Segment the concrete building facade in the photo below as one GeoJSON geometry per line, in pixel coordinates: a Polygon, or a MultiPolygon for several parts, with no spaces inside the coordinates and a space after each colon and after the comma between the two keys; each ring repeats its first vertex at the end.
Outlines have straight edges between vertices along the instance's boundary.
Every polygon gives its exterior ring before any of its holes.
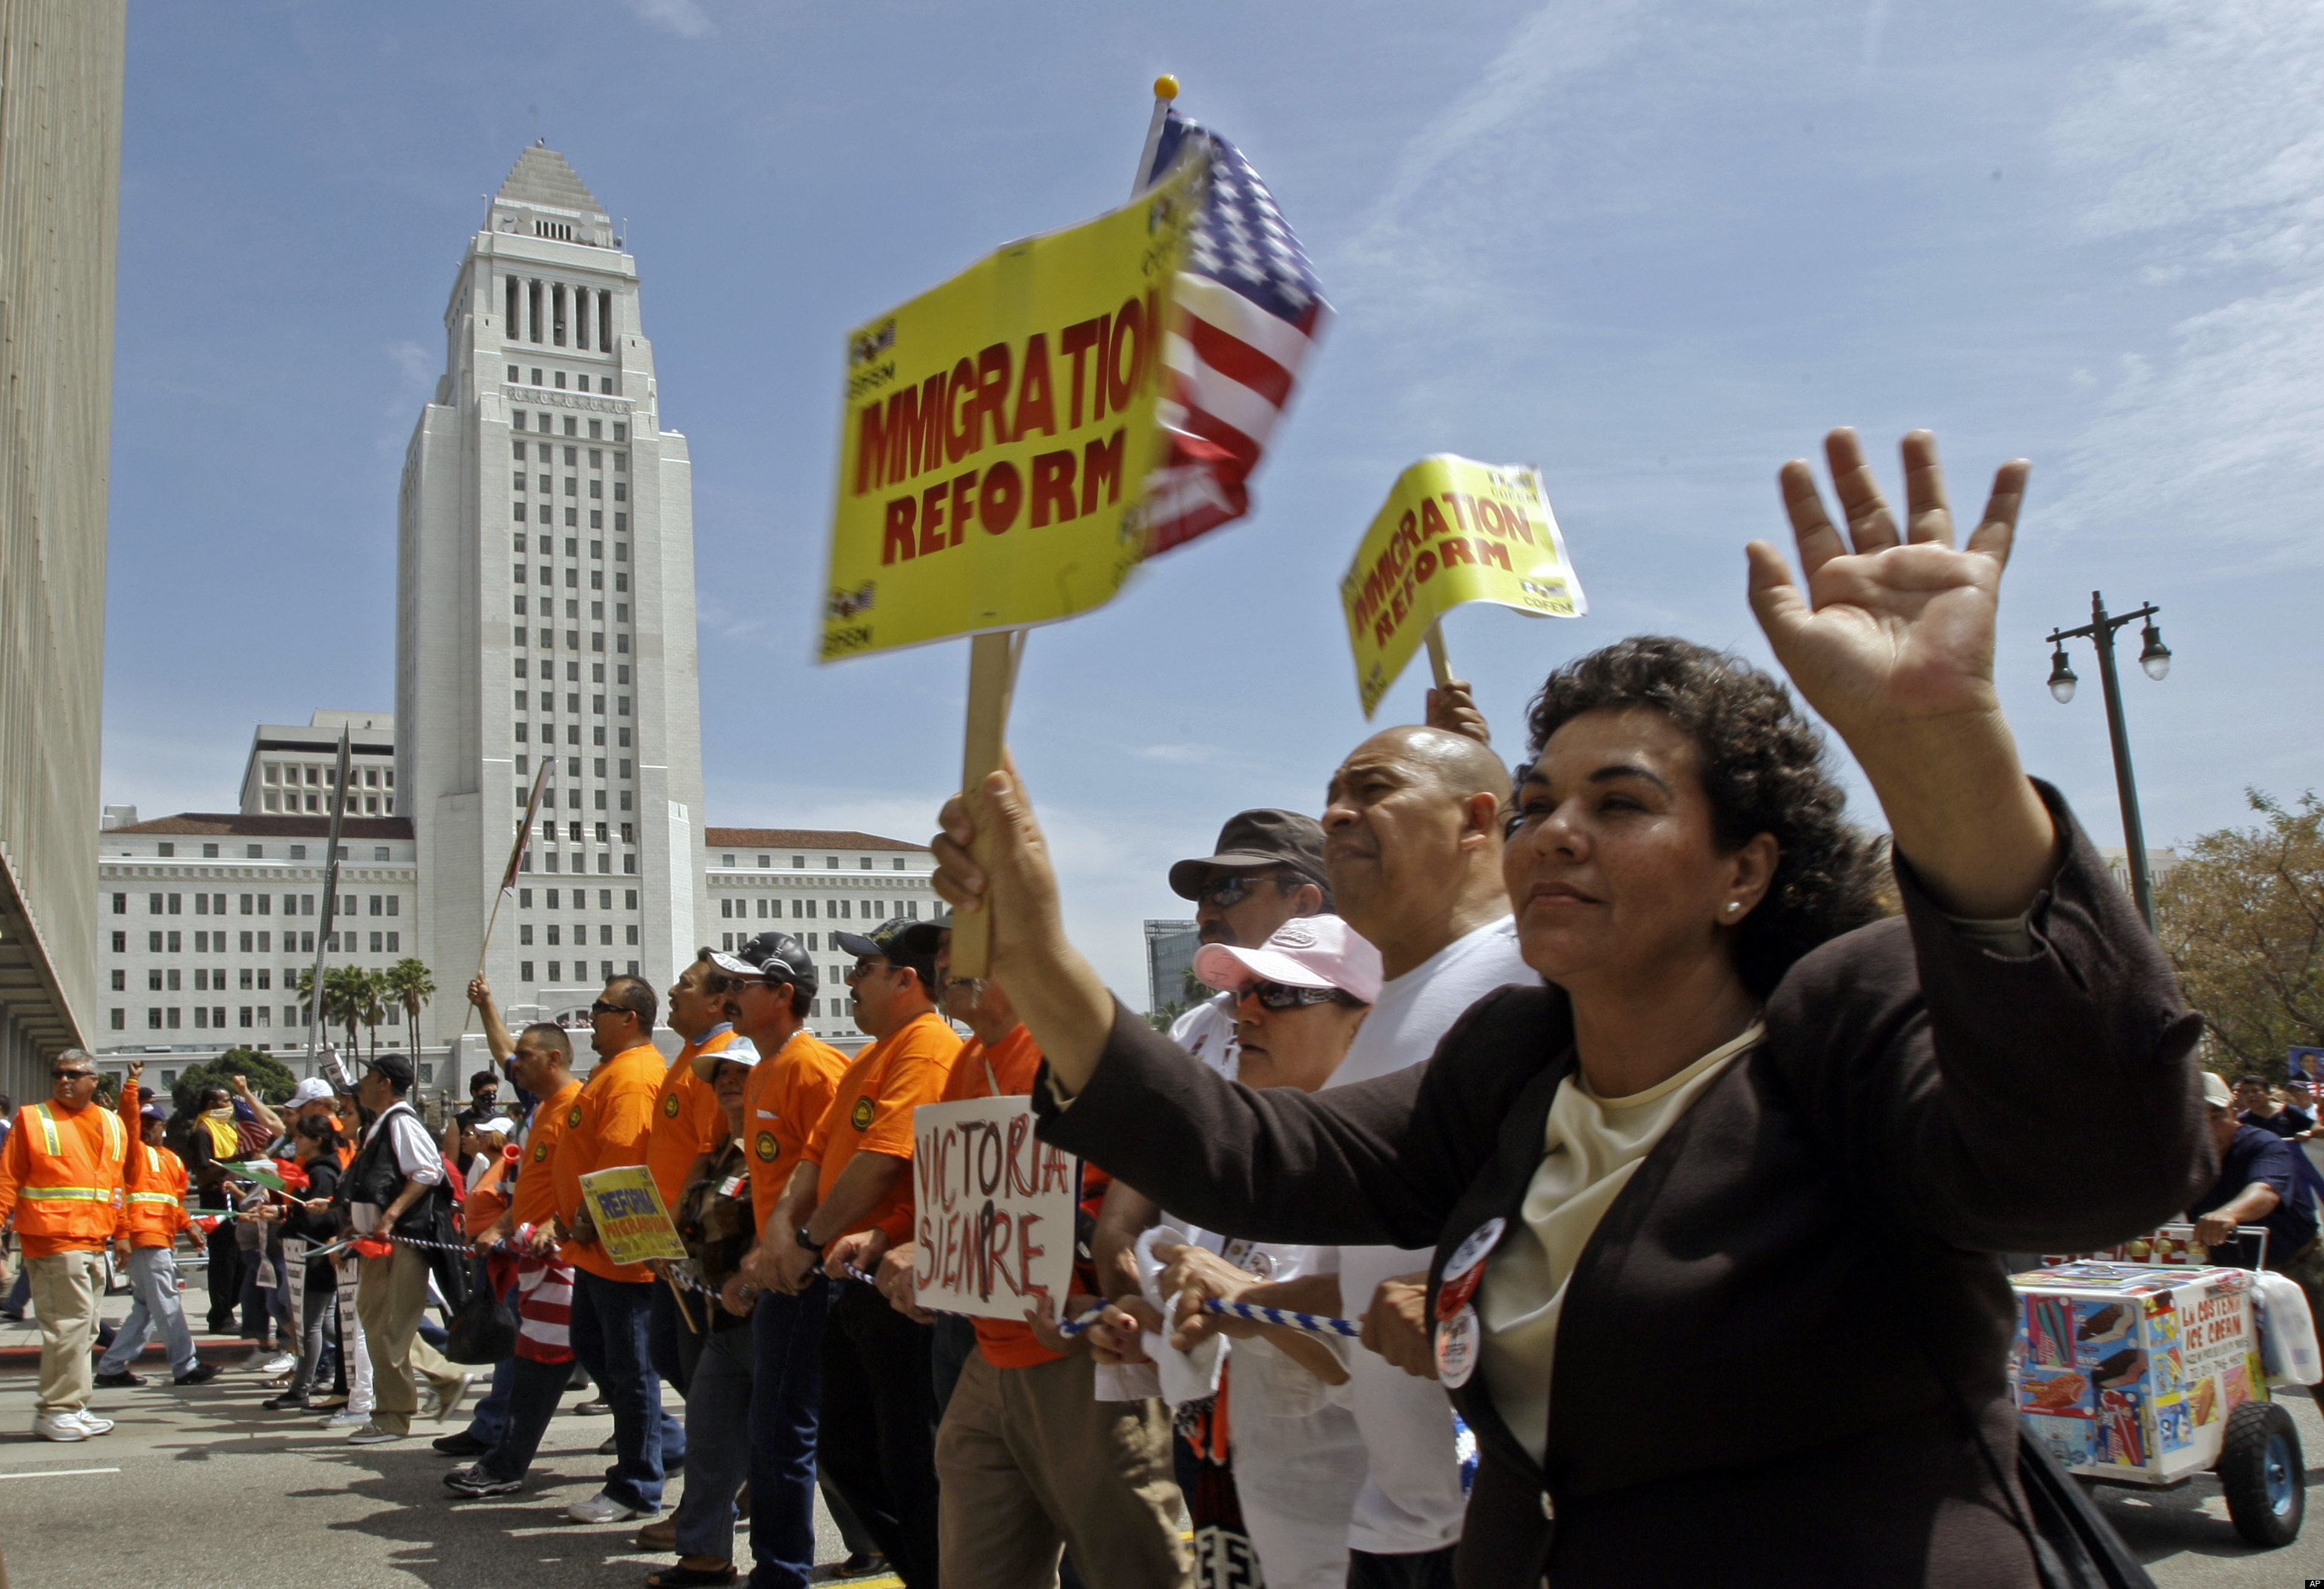
{"type": "Polygon", "coordinates": [[[854,960],[833,940],[833,932],[863,932],[891,919],[936,919],[942,906],[933,889],[933,857],[927,846],[853,831],[716,827],[706,828],[706,910],[702,947],[737,949],[761,932],[780,928],[798,938],[818,966],[819,992],[809,1011],[809,1029],[818,1037],[851,1053],[869,1040],[852,1021],[844,975],[854,960]]]}
{"type": "Polygon", "coordinates": [[[689,459],[684,437],[662,426],[650,345],[642,334],[636,262],[621,249],[606,213],[559,154],[538,145],[524,151],[469,242],[446,311],[447,367],[410,443],[401,491],[395,780],[398,815],[412,821],[420,874],[419,953],[446,990],[467,985],[536,774],[549,769],[521,893],[504,902],[484,967],[511,1018],[551,1015],[590,1002],[608,972],[635,970],[662,986],[700,942],[702,831],[689,459]],[[540,949],[554,930],[565,953],[525,955],[520,939],[529,925],[540,949]]]}
{"type": "MultiPolygon", "coordinates": [[[[414,952],[420,920],[419,868],[411,823],[402,818],[343,818],[336,920],[318,944],[328,854],[328,817],[191,812],[144,822],[131,819],[101,831],[97,845],[95,1048],[108,1072],[121,1069],[131,1056],[168,1055],[150,1062],[166,1086],[176,1070],[229,1047],[245,1046],[275,1052],[296,1075],[306,1075],[307,1008],[297,991],[300,973],[312,970],[318,947],[334,965],[351,963],[379,971],[414,952]]],[[[435,1047],[458,1028],[465,1003],[446,998],[439,995],[422,1020],[435,1047]],[[439,1033],[426,1023],[448,1021],[439,1033]]],[[[376,1035],[382,1047],[411,1051],[412,1042],[401,1009],[391,1009],[376,1035]]]]}
{"type": "Polygon", "coordinates": [[[347,816],[396,816],[394,718],[392,714],[321,709],[314,712],[306,726],[260,724],[254,731],[241,788],[240,807],[243,816],[331,813],[335,799],[342,799],[347,816]],[[346,790],[337,789],[338,747],[344,732],[349,747],[349,778],[346,790]]]}
{"type": "Polygon", "coordinates": [[[91,1039],[101,1023],[94,973],[98,925],[86,871],[88,825],[98,804],[109,437],[125,18],[124,0],[0,0],[0,1087],[23,1104],[48,1095],[47,1062],[60,1049],[91,1039]]]}

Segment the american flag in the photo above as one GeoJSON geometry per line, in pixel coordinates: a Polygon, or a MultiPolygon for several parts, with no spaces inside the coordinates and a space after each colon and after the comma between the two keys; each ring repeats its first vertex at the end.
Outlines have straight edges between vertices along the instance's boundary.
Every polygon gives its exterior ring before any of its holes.
{"type": "Polygon", "coordinates": [[[1163,361],[1172,374],[1160,407],[1169,449],[1148,482],[1149,551],[1157,552],[1185,542],[1250,511],[1248,483],[1332,312],[1311,264],[1262,179],[1233,144],[1173,111],[1168,112],[1146,180],[1149,184],[1167,171],[1190,138],[1209,150],[1210,179],[1204,208],[1194,225],[1185,264],[1176,282],[1176,321],[1164,343],[1163,361]]]}

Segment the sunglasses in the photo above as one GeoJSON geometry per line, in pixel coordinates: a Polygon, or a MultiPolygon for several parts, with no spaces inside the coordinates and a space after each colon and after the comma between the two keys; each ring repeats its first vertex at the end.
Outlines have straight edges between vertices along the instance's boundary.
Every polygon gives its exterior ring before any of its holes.
{"type": "Polygon", "coordinates": [[[1231,908],[1251,893],[1256,883],[1262,882],[1273,883],[1280,892],[1295,887],[1299,880],[1274,874],[1230,873],[1212,880],[1198,890],[1195,899],[1198,904],[1208,904],[1222,909],[1231,908]]]}
{"type": "Polygon", "coordinates": [[[592,1019],[602,1014],[629,1014],[633,1015],[638,1013],[627,1007],[600,1000],[593,1002],[589,1012],[592,1019]]]}
{"type": "Polygon", "coordinates": [[[1242,991],[1242,996],[1255,997],[1264,1009],[1278,1012],[1309,1006],[1342,1002],[1352,1005],[1360,1002],[1339,989],[1297,986],[1259,979],[1242,991]]]}
{"type": "Polygon", "coordinates": [[[52,1078],[60,1081],[79,1081],[97,1079],[97,1073],[88,1070],[58,1070],[52,1072],[52,1078]]]}
{"type": "Polygon", "coordinates": [[[853,965],[843,973],[843,981],[853,984],[867,976],[894,969],[891,964],[858,960],[853,965]]]}

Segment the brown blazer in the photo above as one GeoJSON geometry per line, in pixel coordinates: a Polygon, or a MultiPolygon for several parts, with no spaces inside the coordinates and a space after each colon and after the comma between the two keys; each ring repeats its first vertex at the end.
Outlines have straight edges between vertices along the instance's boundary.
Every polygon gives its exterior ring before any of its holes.
{"type": "MultiPolygon", "coordinates": [[[[2017,1421],[2005,1378],[2016,1314],[1997,1253],[2087,1250],[2151,1228],[2185,1206],[2216,1173],[2192,1051],[2200,1028],[2157,946],[2052,790],[2043,789],[2069,838],[2064,863],[2029,915],[2035,952],[2021,959],[1983,949],[1953,929],[1900,863],[1904,914],[1829,942],[1794,965],[1766,1002],[1767,1041],[1713,1083],[1647,1156],[1604,1217],[1573,1271],[1558,1329],[1546,1462],[1534,1463],[1497,1415],[1480,1373],[1452,1398],[1478,1437],[1481,1459],[1455,1571],[1462,1589],[1653,1584],[2030,1585],[2037,1582],[2015,1476],[2017,1421]]],[[[1452,1248],[1492,1216],[1514,1220],[1542,1153],[1551,1097],[1575,1064],[1567,999],[1546,986],[1498,991],[1471,1009],[1425,1066],[1323,1094],[1243,1089],[1194,1064],[1137,1017],[1121,1012],[1092,1082],[1062,1111],[1038,1087],[1044,1132],[1205,1227],[1270,1242],[1436,1247],[1430,1296],[1452,1248]]]]}

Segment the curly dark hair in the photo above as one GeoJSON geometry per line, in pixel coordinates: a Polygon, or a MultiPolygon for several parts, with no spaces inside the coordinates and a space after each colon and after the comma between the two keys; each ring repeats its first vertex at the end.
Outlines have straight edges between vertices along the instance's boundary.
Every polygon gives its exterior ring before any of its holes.
{"type": "Polygon", "coordinates": [[[1713,814],[1714,841],[1730,853],[1763,832],[1774,835],[1779,854],[1766,897],[1736,928],[1737,968],[1752,993],[1764,999],[1796,960],[1832,938],[1886,915],[1885,845],[1844,821],[1845,793],[1830,772],[1823,735],[1798,709],[1783,684],[1738,657],[1671,636],[1636,636],[1578,658],[1553,671],[1528,707],[1529,760],[1536,758],[1559,726],[1583,714],[1645,706],[1663,713],[1695,744],[1713,814]]]}

